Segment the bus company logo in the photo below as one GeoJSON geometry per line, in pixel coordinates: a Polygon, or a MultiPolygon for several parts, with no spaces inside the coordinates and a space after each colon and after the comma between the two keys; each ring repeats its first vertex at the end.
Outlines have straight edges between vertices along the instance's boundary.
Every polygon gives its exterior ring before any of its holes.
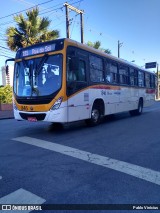
{"type": "Polygon", "coordinates": [[[101,95],[103,95],[101,96],[106,95],[106,90],[101,90],[101,95]]]}
{"type": "Polygon", "coordinates": [[[30,106],[30,110],[33,111],[33,106],[30,106]]]}

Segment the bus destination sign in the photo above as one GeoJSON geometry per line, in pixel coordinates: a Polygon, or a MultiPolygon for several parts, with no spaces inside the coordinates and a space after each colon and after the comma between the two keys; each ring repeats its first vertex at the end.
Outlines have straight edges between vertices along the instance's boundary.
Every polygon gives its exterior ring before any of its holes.
{"type": "Polygon", "coordinates": [[[22,51],[22,57],[26,57],[34,55],[41,54],[52,51],[55,51],[55,48],[56,44],[49,44],[51,45],[46,45],[42,46],[44,45],[37,47],[33,47],[29,49],[25,50],[22,51]]]}

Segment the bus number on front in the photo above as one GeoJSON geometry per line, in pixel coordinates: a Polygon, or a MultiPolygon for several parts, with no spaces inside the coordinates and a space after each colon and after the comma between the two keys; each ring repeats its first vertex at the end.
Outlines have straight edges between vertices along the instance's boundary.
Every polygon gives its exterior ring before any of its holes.
{"type": "Polygon", "coordinates": [[[24,111],[28,111],[28,106],[23,106],[25,105],[21,106],[21,110],[24,111]]]}

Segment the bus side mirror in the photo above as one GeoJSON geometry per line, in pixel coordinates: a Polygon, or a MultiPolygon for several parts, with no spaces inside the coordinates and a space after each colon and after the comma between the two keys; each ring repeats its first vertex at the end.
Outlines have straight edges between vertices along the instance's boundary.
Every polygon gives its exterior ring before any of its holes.
{"type": "Polygon", "coordinates": [[[74,56],[72,56],[69,62],[69,70],[78,70],[79,66],[79,62],[78,57],[74,56]]]}
{"type": "Polygon", "coordinates": [[[15,61],[15,59],[13,58],[9,58],[11,59],[7,59],[5,62],[5,67],[6,75],[10,74],[9,73],[9,66],[7,64],[8,61],[15,61]]]}
{"type": "Polygon", "coordinates": [[[7,64],[6,69],[6,75],[10,74],[9,73],[9,66],[7,64]]]}

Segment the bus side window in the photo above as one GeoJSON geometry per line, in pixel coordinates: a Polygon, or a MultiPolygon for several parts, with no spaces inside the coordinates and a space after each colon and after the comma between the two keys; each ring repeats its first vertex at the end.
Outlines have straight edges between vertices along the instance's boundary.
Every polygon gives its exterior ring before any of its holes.
{"type": "Polygon", "coordinates": [[[151,83],[150,85],[151,82],[150,81],[150,73],[147,73],[146,71],[145,76],[145,86],[148,88],[150,88],[151,83]]]}
{"type": "Polygon", "coordinates": [[[138,86],[140,87],[144,87],[144,82],[145,84],[144,79],[144,73],[140,71],[138,71],[138,86]]]}
{"type": "Polygon", "coordinates": [[[76,71],[74,66],[72,57],[69,57],[68,55],[67,62],[67,81],[76,81],[77,79],[77,78],[76,74],[77,70],[76,71]]]}
{"type": "Polygon", "coordinates": [[[135,69],[131,67],[130,70],[130,85],[133,86],[137,86],[137,70],[135,70],[135,69]]]}
{"type": "Polygon", "coordinates": [[[93,82],[104,82],[104,72],[103,63],[103,59],[96,56],[91,55],[89,56],[90,62],[90,80],[93,82]]]}
{"type": "Polygon", "coordinates": [[[152,73],[150,76],[150,86],[151,88],[155,88],[156,86],[155,77],[152,73]]]}
{"type": "Polygon", "coordinates": [[[117,84],[118,82],[118,68],[116,63],[112,63],[111,62],[110,67],[111,81],[110,82],[114,84],[117,84]]]}
{"type": "Polygon", "coordinates": [[[120,65],[119,68],[119,80],[121,84],[129,84],[129,78],[128,67],[124,66],[125,65],[120,65]]]}
{"type": "Polygon", "coordinates": [[[138,71],[136,70],[134,70],[134,78],[135,86],[139,85],[138,84],[138,71]]]}
{"type": "Polygon", "coordinates": [[[80,81],[86,81],[86,65],[85,61],[80,59],[79,63],[79,67],[77,75],[77,80],[80,81]]]}
{"type": "Polygon", "coordinates": [[[130,68],[130,84],[131,86],[135,86],[135,75],[134,77],[135,73],[133,68],[130,68]]]}
{"type": "Polygon", "coordinates": [[[105,71],[106,81],[106,82],[115,84],[118,83],[118,71],[117,64],[113,62],[109,61],[106,61],[105,71]]]}
{"type": "Polygon", "coordinates": [[[106,64],[105,69],[106,82],[111,82],[111,66],[110,62],[106,61],[106,62],[105,66],[106,64]]]}

